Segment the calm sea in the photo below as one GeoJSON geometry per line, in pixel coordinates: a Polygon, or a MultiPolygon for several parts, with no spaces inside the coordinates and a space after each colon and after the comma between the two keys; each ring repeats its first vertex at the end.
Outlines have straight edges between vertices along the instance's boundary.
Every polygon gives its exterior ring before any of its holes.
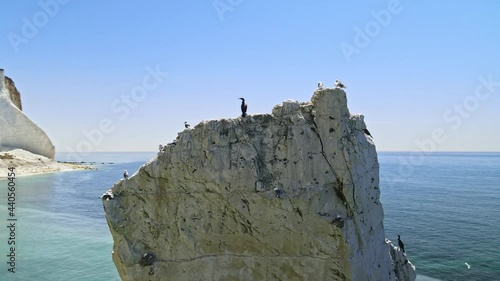
{"type": "MultiPolygon", "coordinates": [[[[436,153],[425,156],[413,153],[380,153],[381,189],[385,213],[386,236],[395,242],[397,233],[402,236],[410,260],[417,266],[418,280],[500,280],[500,162],[500,153],[436,153]],[[467,270],[466,262],[471,266],[467,270]]],[[[122,176],[123,170],[128,169],[131,175],[145,162],[153,157],[155,153],[94,153],[86,157],[85,161],[114,162],[114,164],[102,164],[97,171],[76,171],[17,178],[16,213],[16,274],[9,273],[7,261],[8,248],[7,241],[7,203],[6,192],[0,192],[0,258],[0,280],[73,281],[109,281],[120,280],[111,258],[112,239],[107,226],[99,196],[122,176]]],[[[0,181],[0,188],[6,191],[7,181],[0,181]]],[[[59,154],[58,159],[65,159],[65,154],[59,154]]]]}
{"type": "MultiPolygon", "coordinates": [[[[384,205],[386,237],[397,243],[397,235],[400,234],[409,258],[417,268],[417,273],[441,280],[487,281],[500,280],[500,153],[435,153],[428,155],[413,153],[379,153],[381,184],[381,200],[384,205]],[[469,270],[465,263],[471,265],[469,270]]],[[[416,280],[428,280],[421,277],[416,280]]]]}
{"type": "MultiPolygon", "coordinates": [[[[119,281],[120,279],[111,257],[113,241],[106,222],[101,201],[99,197],[121,177],[125,169],[133,173],[146,161],[153,157],[155,153],[95,153],[85,157],[84,161],[111,162],[116,163],[99,165],[97,170],[74,171],[17,178],[15,182],[17,187],[16,202],[16,270],[15,274],[8,272],[7,257],[8,252],[7,237],[7,205],[6,192],[0,192],[0,263],[0,280],[67,281],[119,281]]],[[[0,189],[6,190],[7,181],[0,181],[0,189]]],[[[60,154],[55,158],[65,160],[66,155],[60,154]]]]}

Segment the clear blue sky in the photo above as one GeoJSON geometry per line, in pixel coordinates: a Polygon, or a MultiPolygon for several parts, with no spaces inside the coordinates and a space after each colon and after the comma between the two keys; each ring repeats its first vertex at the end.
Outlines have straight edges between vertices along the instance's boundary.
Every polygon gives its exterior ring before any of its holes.
{"type": "Polygon", "coordinates": [[[500,1],[433,1],[429,0],[371,1],[274,1],[252,0],[154,1],[42,0],[38,1],[5,1],[0,12],[0,65],[21,91],[25,114],[45,130],[60,153],[69,150],[116,151],[155,151],[160,143],[170,142],[182,130],[184,119],[194,125],[203,120],[239,116],[239,96],[246,97],[250,114],[271,112],[272,107],[286,99],[309,101],[318,80],[331,87],[337,78],[347,85],[348,102],[351,113],[362,113],[379,151],[412,151],[423,149],[442,151],[500,151],[500,1]],[[82,143],[89,141],[82,131],[96,132],[102,119],[114,130],[107,131],[89,148],[82,143]],[[150,79],[147,67],[169,73],[158,78],[159,83],[150,79]],[[135,93],[138,102],[126,103],[120,99],[135,93]],[[416,144],[432,137],[436,139],[422,148],[416,144]],[[145,84],[148,88],[145,95],[139,95],[145,84]]]}

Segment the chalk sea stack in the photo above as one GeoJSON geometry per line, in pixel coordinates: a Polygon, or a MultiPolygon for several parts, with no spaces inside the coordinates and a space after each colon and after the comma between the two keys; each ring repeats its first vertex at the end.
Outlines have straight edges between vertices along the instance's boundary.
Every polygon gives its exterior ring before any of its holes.
{"type": "Polygon", "coordinates": [[[55,148],[45,132],[27,117],[22,111],[21,96],[12,79],[4,75],[4,70],[0,68],[0,150],[21,149],[35,154],[44,156],[50,159],[54,159],[55,153],[55,148]]]}
{"type": "Polygon", "coordinates": [[[351,115],[347,107],[346,93],[341,89],[316,89],[310,102],[285,101],[274,107],[271,114],[252,114],[244,118],[221,119],[201,122],[192,129],[179,132],[176,146],[168,146],[127,180],[120,180],[111,189],[115,199],[103,201],[107,221],[114,240],[112,257],[122,280],[315,280],[415,280],[415,268],[394,250],[392,243],[386,239],[383,224],[383,210],[380,202],[379,167],[375,146],[372,139],[365,134],[366,127],[362,115],[351,115]],[[145,264],[144,255],[153,257],[145,264]],[[276,186],[280,191],[280,197],[275,196],[276,186]]]}

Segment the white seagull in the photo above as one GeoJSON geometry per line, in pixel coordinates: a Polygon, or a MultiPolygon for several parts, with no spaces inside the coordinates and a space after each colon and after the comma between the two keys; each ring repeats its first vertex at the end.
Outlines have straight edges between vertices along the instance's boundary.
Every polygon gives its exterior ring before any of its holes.
{"type": "Polygon", "coordinates": [[[466,261],[465,264],[467,267],[467,269],[471,269],[469,268],[471,267],[466,261]]]}
{"type": "Polygon", "coordinates": [[[346,88],[346,87],[340,80],[336,80],[335,83],[335,87],[338,88],[346,88]]]}

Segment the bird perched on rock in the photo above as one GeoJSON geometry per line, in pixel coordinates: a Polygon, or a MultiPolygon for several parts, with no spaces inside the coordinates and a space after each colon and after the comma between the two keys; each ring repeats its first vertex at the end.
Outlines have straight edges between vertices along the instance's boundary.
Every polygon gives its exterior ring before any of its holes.
{"type": "Polygon", "coordinates": [[[141,266],[149,266],[153,264],[156,260],[156,256],[155,258],[154,254],[148,253],[144,253],[144,254],[140,260],[139,263],[141,266]]]}
{"type": "Polygon", "coordinates": [[[336,88],[340,88],[343,89],[347,87],[339,80],[336,80],[335,82],[335,86],[336,88]]]}
{"type": "Polygon", "coordinates": [[[128,179],[129,177],[128,171],[126,170],[124,170],[124,174],[123,175],[124,179],[128,179]]]}
{"type": "Polygon", "coordinates": [[[163,150],[163,146],[161,143],[159,146],[159,151],[162,152],[163,150]]]}
{"type": "Polygon", "coordinates": [[[184,125],[186,129],[190,128],[190,126],[187,121],[184,121],[184,125]]]}
{"type": "Polygon", "coordinates": [[[400,248],[403,252],[404,253],[405,253],[404,244],[400,239],[400,235],[398,235],[398,244],[400,248]]]}
{"type": "Polygon", "coordinates": [[[368,130],[369,129],[364,128],[366,129],[363,129],[364,133],[373,138],[373,137],[368,130]]]}
{"type": "Polygon", "coordinates": [[[114,199],[114,194],[110,191],[108,191],[104,193],[100,198],[103,200],[110,200],[114,199]]]}
{"type": "Polygon", "coordinates": [[[344,226],[344,221],[340,215],[337,215],[335,219],[334,218],[332,222],[330,223],[333,224],[341,228],[344,226]]]}
{"type": "Polygon", "coordinates": [[[281,189],[278,187],[276,187],[273,189],[275,193],[275,195],[277,198],[281,198],[281,189]]]}
{"type": "Polygon", "coordinates": [[[323,89],[323,83],[322,82],[318,82],[318,89],[321,89],[319,90],[323,89]]]}
{"type": "Polygon", "coordinates": [[[240,98],[238,98],[242,100],[241,107],[242,117],[246,117],[247,113],[246,115],[247,109],[247,104],[245,103],[245,99],[241,97],[240,98]]]}

